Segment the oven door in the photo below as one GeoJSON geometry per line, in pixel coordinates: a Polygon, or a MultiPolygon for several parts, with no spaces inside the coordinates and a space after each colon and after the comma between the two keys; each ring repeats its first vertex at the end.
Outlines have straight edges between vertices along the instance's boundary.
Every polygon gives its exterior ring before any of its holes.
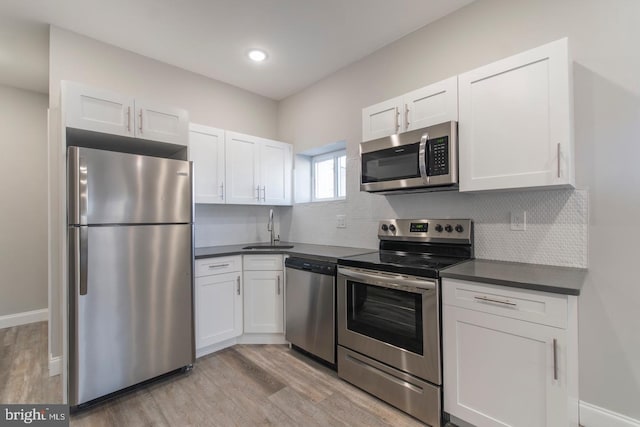
{"type": "Polygon", "coordinates": [[[441,376],[439,308],[439,289],[437,280],[359,269],[338,267],[338,344],[437,385],[441,385],[441,376]]]}

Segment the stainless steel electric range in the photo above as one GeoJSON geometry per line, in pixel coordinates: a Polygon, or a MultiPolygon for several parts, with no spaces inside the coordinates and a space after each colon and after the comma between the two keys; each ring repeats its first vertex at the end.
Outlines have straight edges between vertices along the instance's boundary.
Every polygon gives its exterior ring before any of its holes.
{"type": "Polygon", "coordinates": [[[337,293],[338,345],[338,376],[432,426],[442,426],[441,306],[439,270],[473,258],[473,222],[467,219],[399,219],[381,221],[378,228],[379,252],[338,259],[337,293]]]}

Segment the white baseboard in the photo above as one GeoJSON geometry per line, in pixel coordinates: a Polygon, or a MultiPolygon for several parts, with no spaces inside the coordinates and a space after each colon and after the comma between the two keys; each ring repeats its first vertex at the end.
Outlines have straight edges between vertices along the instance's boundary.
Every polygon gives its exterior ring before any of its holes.
{"type": "Polygon", "coordinates": [[[245,334],[237,338],[237,343],[240,344],[288,344],[284,337],[284,334],[257,333],[248,333],[250,334],[245,334]]]}
{"type": "Polygon", "coordinates": [[[16,326],[48,320],[48,309],[40,309],[31,311],[18,313],[2,316],[0,316],[0,329],[12,327],[16,326]]]}
{"type": "Polygon", "coordinates": [[[55,376],[61,374],[62,364],[62,358],[61,356],[53,357],[49,354],[49,376],[55,376]]]}
{"type": "Polygon", "coordinates": [[[611,411],[582,401],[580,403],[580,425],[584,427],[640,427],[640,421],[611,411]]]}
{"type": "Polygon", "coordinates": [[[196,349],[196,359],[204,356],[221,350],[232,346],[237,343],[237,338],[231,338],[231,339],[218,343],[207,346],[202,348],[196,349]]]}

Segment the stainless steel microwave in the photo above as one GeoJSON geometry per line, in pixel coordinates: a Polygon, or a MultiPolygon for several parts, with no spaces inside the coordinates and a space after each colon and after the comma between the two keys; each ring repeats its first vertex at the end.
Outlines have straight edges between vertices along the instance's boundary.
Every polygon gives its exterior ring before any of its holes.
{"type": "Polygon", "coordinates": [[[383,193],[413,192],[447,190],[456,190],[458,186],[458,155],[457,122],[451,121],[432,126],[361,143],[360,148],[361,172],[360,191],[383,193]]]}

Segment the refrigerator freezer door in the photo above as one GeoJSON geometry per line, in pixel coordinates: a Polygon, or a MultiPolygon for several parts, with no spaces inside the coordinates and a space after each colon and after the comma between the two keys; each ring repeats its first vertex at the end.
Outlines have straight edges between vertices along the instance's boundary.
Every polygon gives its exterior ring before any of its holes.
{"type": "Polygon", "coordinates": [[[161,225],[78,227],[69,227],[70,256],[70,317],[69,404],[75,406],[187,365],[194,363],[194,342],[192,304],[192,225],[161,225]],[[86,295],[80,292],[80,262],[75,261],[83,251],[86,255],[86,295]],[[87,229],[86,249],[80,236],[81,229],[87,229]]]}
{"type": "Polygon", "coordinates": [[[192,193],[190,164],[186,161],[153,157],[78,147],[68,147],[68,156],[69,224],[93,225],[113,224],[192,223],[192,193]]]}

